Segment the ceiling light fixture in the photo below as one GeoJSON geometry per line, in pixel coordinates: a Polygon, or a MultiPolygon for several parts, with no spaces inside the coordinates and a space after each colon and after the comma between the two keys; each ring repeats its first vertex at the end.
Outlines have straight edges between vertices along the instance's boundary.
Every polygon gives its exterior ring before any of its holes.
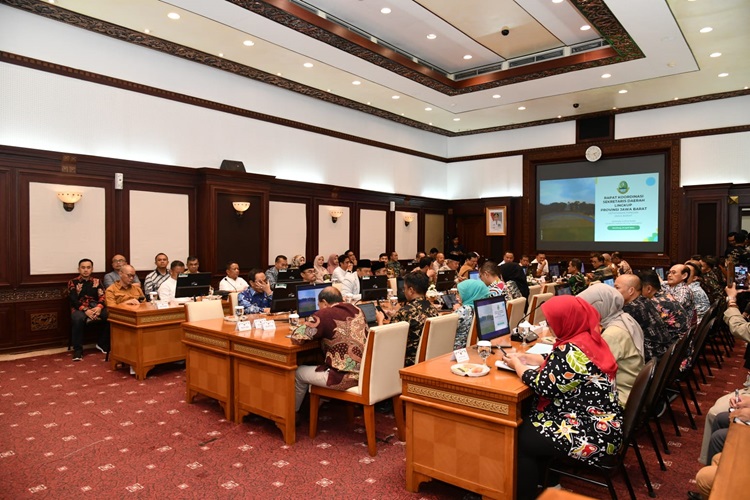
{"type": "Polygon", "coordinates": [[[624,89],[622,89],[617,92],[620,94],[624,94],[628,93],[628,90],[624,89]]]}
{"type": "Polygon", "coordinates": [[[563,117],[560,115],[558,115],[557,118],[560,119],[563,117]]]}
{"type": "Polygon", "coordinates": [[[432,111],[432,108],[431,107],[427,107],[423,109],[426,111],[432,111]]]}
{"type": "Polygon", "coordinates": [[[427,40],[428,39],[433,40],[437,38],[437,35],[433,34],[430,34],[426,35],[427,40]]]}
{"type": "Polygon", "coordinates": [[[601,75],[601,78],[606,79],[611,77],[611,74],[607,73],[601,75]]]}
{"type": "Polygon", "coordinates": [[[717,76],[721,78],[729,76],[729,73],[724,72],[722,73],[721,73],[717,76]]]}
{"type": "Polygon", "coordinates": [[[589,25],[584,25],[580,27],[581,32],[582,31],[586,31],[591,29],[591,26],[589,25]]]}
{"type": "Polygon", "coordinates": [[[463,56],[464,61],[465,60],[469,60],[472,59],[472,55],[467,55],[469,54],[463,56]]]}
{"type": "Polygon", "coordinates": [[[563,0],[552,0],[552,3],[558,4],[563,2],[563,0]]]}
{"type": "Polygon", "coordinates": [[[380,12],[383,14],[390,14],[392,12],[390,8],[385,7],[383,8],[382,8],[380,12]]]}
{"type": "Polygon", "coordinates": [[[361,85],[361,81],[357,80],[353,81],[352,84],[356,86],[361,85]]]}
{"type": "Polygon", "coordinates": [[[521,106],[517,108],[519,109],[517,110],[521,111],[526,110],[526,107],[525,106],[521,106]]]}
{"type": "Polygon", "coordinates": [[[492,95],[493,100],[494,99],[498,99],[501,98],[501,95],[499,94],[496,94],[492,95]]]}
{"type": "Polygon", "coordinates": [[[146,28],[145,30],[144,28],[144,33],[147,34],[151,33],[150,32],[150,29],[146,28]]]}
{"type": "Polygon", "coordinates": [[[457,117],[452,119],[454,120],[452,121],[457,122],[461,120],[461,119],[457,117]]]}
{"type": "Polygon", "coordinates": [[[398,95],[394,95],[393,94],[392,99],[396,100],[400,99],[400,96],[398,95]]]}
{"type": "Polygon", "coordinates": [[[248,47],[254,46],[256,44],[251,40],[245,40],[244,42],[243,40],[243,45],[247,46],[248,47]]]}
{"type": "Polygon", "coordinates": [[[712,27],[708,27],[708,26],[699,30],[701,34],[702,33],[708,33],[712,31],[713,29],[712,27]]]}
{"type": "Polygon", "coordinates": [[[721,56],[723,54],[720,52],[713,52],[715,53],[711,53],[710,56],[712,58],[716,58],[721,56]]]}
{"type": "Polygon", "coordinates": [[[315,65],[311,64],[313,63],[307,62],[302,65],[306,68],[311,68],[315,65]]]}
{"type": "Polygon", "coordinates": [[[180,19],[180,15],[178,13],[174,12],[171,12],[167,14],[167,17],[173,20],[178,20],[180,19]]]}

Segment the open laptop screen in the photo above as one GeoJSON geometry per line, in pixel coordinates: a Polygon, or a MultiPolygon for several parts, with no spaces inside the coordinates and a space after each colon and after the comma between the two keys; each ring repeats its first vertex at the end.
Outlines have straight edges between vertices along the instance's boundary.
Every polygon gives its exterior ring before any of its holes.
{"type": "Polygon", "coordinates": [[[478,331],[478,340],[490,340],[502,336],[510,334],[510,330],[505,301],[503,296],[498,296],[485,299],[474,300],[475,314],[477,319],[478,331]]]}
{"type": "Polygon", "coordinates": [[[331,285],[323,283],[325,284],[305,285],[297,285],[297,310],[300,317],[308,317],[319,309],[318,296],[323,289],[331,285]]]}
{"type": "Polygon", "coordinates": [[[294,310],[297,304],[296,289],[297,285],[292,283],[277,283],[273,291],[271,307],[270,311],[273,313],[278,312],[290,311],[294,310]]]}
{"type": "Polygon", "coordinates": [[[213,274],[209,272],[201,272],[203,273],[184,274],[180,274],[177,279],[175,294],[175,298],[202,296],[208,295],[210,287],[211,275],[213,274]]]}

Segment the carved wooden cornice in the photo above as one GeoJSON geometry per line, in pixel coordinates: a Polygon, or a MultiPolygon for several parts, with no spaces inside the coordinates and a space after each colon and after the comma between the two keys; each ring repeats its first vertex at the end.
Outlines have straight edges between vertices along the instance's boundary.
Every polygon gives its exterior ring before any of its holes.
{"type": "Polygon", "coordinates": [[[38,301],[57,300],[66,299],[68,295],[67,287],[58,288],[32,288],[24,289],[0,290],[0,303],[12,303],[38,301]]]}

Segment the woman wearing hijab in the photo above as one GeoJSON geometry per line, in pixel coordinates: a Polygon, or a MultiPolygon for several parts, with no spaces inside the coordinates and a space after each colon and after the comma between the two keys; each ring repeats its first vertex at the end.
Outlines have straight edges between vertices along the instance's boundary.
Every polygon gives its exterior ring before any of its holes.
{"type": "Polygon", "coordinates": [[[616,380],[620,403],[625,406],[636,377],[644,365],[644,338],[642,329],[636,321],[627,313],[623,312],[624,299],[619,291],[607,284],[595,284],[582,291],[578,296],[590,304],[597,310],[601,317],[602,336],[608,345],[618,365],[617,376],[616,380]]]}
{"type": "Polygon", "coordinates": [[[316,283],[323,283],[326,278],[326,274],[330,276],[326,267],[325,266],[326,263],[324,255],[316,255],[314,262],[314,268],[316,275],[316,283]]]}
{"type": "Polygon", "coordinates": [[[458,293],[461,300],[461,305],[455,305],[455,311],[459,317],[458,325],[454,342],[454,349],[466,348],[467,342],[474,316],[474,312],[473,305],[475,300],[489,297],[489,290],[485,284],[480,280],[464,280],[457,285],[458,293]]]}
{"type": "Polygon", "coordinates": [[[291,268],[298,268],[303,264],[306,262],[306,258],[302,255],[297,254],[293,258],[291,262],[290,267],[291,268]]]}
{"type": "Polygon", "coordinates": [[[339,267],[339,263],[338,256],[337,254],[330,254],[329,259],[328,257],[327,268],[328,274],[332,276],[335,270],[339,267]]]}
{"type": "Polygon", "coordinates": [[[596,463],[616,454],[622,443],[623,408],[618,403],[615,379],[618,365],[600,333],[599,314],[590,304],[576,296],[558,296],[550,299],[541,306],[551,330],[557,337],[552,352],[545,356],[523,353],[509,355],[502,358],[535,393],[530,410],[518,431],[517,499],[534,499],[537,494],[537,485],[541,483],[546,465],[552,459],[565,455],[589,463],[596,463]]]}
{"type": "Polygon", "coordinates": [[[510,262],[499,266],[499,270],[507,289],[510,290],[505,295],[512,295],[511,299],[523,296],[528,300],[529,294],[529,289],[526,279],[526,275],[522,267],[518,264],[514,262],[510,262]]]}

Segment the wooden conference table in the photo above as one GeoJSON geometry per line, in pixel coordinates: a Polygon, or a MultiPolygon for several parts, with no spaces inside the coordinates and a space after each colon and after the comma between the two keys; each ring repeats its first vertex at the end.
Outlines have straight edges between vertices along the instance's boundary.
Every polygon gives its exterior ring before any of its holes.
{"type": "MultiPolygon", "coordinates": [[[[475,492],[489,498],[510,499],[515,498],[517,442],[517,428],[521,422],[521,402],[532,395],[532,390],[525,385],[514,372],[495,369],[494,364],[499,357],[493,352],[486,362],[492,367],[488,375],[481,377],[461,377],[453,374],[449,369],[455,362],[450,360],[450,353],[401,370],[402,386],[402,397],[406,410],[406,488],[412,492],[417,492],[421,483],[434,478],[475,492]]],[[[482,363],[475,349],[470,349],[470,363],[482,363]]]]}
{"type": "Polygon", "coordinates": [[[274,421],[281,431],[287,444],[292,444],[296,441],[295,424],[295,370],[299,364],[319,364],[321,353],[319,342],[309,342],[299,345],[294,344],[287,336],[290,332],[287,321],[276,321],[276,330],[253,330],[241,332],[235,331],[236,324],[223,318],[183,323],[183,342],[187,349],[186,367],[187,373],[187,400],[190,404],[196,395],[201,394],[218,400],[223,408],[227,419],[239,423],[246,414],[253,413],[274,421]]]}
{"type": "Polygon", "coordinates": [[[185,349],[181,342],[182,334],[181,324],[185,321],[185,312],[182,306],[158,309],[150,303],[142,303],[137,306],[120,305],[108,307],[108,319],[110,323],[111,347],[109,357],[111,368],[116,369],[118,363],[129,364],[135,371],[135,375],[138,380],[143,380],[151,369],[158,364],[185,360],[185,349]]]}

